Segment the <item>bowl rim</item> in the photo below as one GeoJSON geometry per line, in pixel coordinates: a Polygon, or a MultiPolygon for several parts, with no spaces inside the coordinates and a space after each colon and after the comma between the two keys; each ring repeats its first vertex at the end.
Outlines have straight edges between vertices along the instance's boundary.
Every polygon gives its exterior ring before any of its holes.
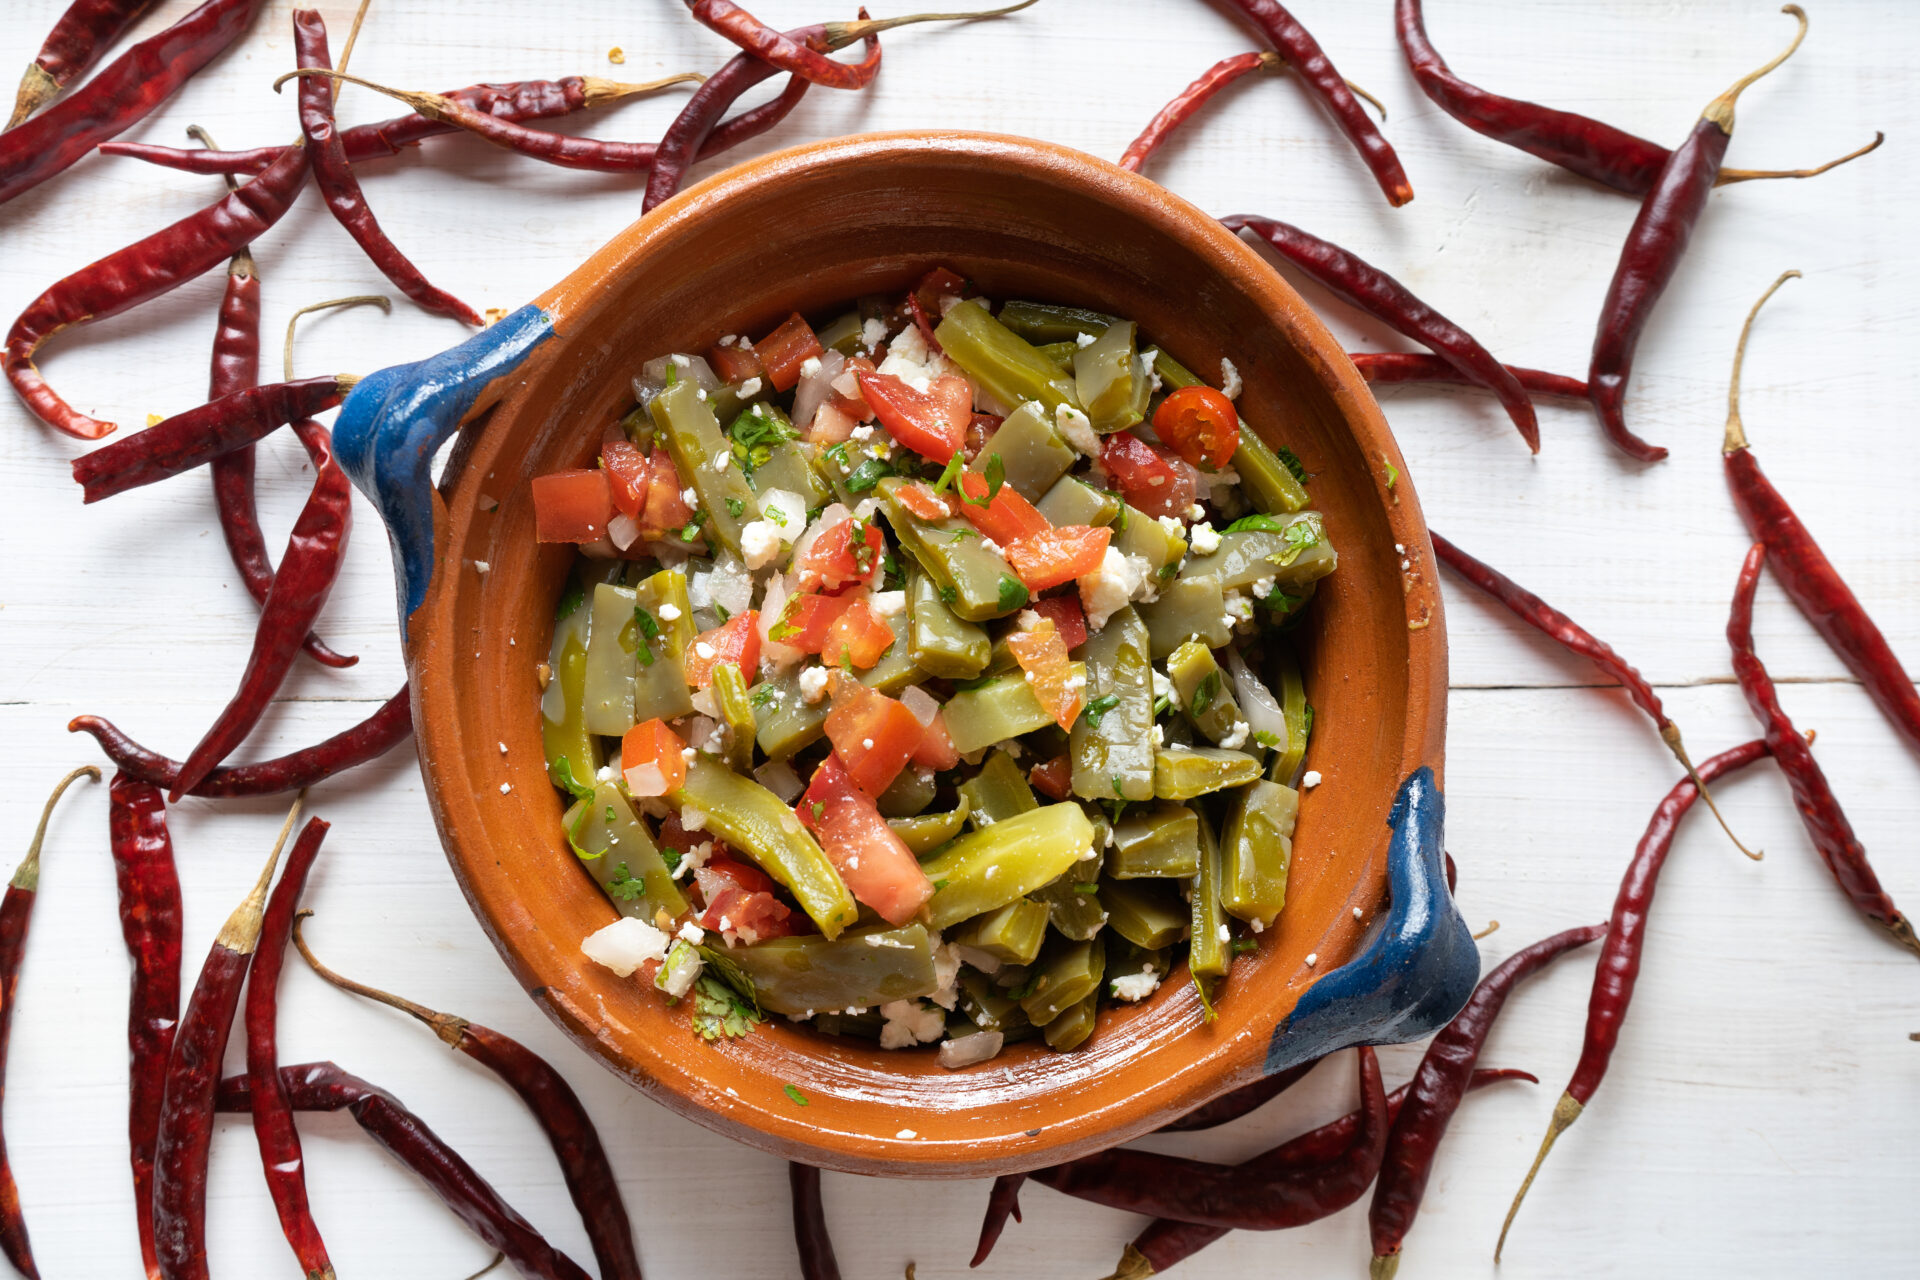
{"type": "MultiPolygon", "coordinates": [[[[1129,1139],[1262,1074],[1266,1037],[1245,1035],[1181,1078],[1144,1120],[1133,1107],[1092,1107],[1077,1120],[1025,1132],[1027,1140],[929,1141],[826,1127],[803,1111],[747,1104],[680,1070],[671,1056],[645,1047],[637,1059],[616,1048],[589,1011],[568,1000],[559,983],[528,960],[516,944],[513,906],[457,834],[483,826],[473,794],[438,778],[433,764],[449,746],[458,754],[450,664],[431,657],[446,644],[462,574],[436,573],[411,628],[407,649],[422,777],[450,865],[477,918],[515,977],[564,1032],[621,1077],[688,1118],[741,1141],[805,1162],[856,1172],[928,1177],[973,1177],[1032,1168],[1129,1139]]],[[[1366,384],[1317,314],[1259,252],[1208,214],[1150,180],[1064,145],[1016,136],[956,130],[912,130],[850,135],[788,148],[733,166],[694,185],[624,229],[532,304],[556,319],[554,341],[541,344],[532,359],[548,363],[563,349],[567,317],[590,307],[592,296],[676,227],[699,220],[715,206],[801,167],[886,161],[887,157],[937,151],[1018,166],[1029,174],[1114,204],[1204,257],[1298,346],[1333,401],[1342,428],[1369,458],[1379,458],[1401,478],[1390,491],[1375,477],[1386,521],[1419,563],[1431,564],[1426,528],[1404,458],[1366,384]]],[[[1401,777],[1442,762],[1447,685],[1444,617],[1436,584],[1417,573],[1403,576],[1408,624],[1406,690],[1408,714],[1399,739],[1401,777]]],[[[484,425],[488,410],[512,412],[525,403],[532,377],[483,394],[467,424],[484,425]]],[[[1359,950],[1363,930],[1342,919],[1331,926],[1322,950],[1329,971],[1359,950]]],[[[486,456],[482,430],[463,430],[440,487],[448,495],[471,460],[486,456]]],[[[437,502],[436,538],[444,547],[464,545],[475,513],[437,502]]],[[[1386,873],[1383,853],[1361,876],[1384,897],[1386,873]]]]}

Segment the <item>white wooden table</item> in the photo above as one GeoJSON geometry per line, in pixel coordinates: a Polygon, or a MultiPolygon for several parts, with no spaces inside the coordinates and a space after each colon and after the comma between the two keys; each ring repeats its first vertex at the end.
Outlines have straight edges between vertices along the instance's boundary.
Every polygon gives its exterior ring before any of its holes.
{"type": "MultiPolygon", "coordinates": [[[[1699,757],[1756,735],[1729,671],[1721,626],[1744,539],[1718,471],[1727,362],[1745,307],[1786,266],[1808,272],[1769,307],[1747,368],[1746,415],[1759,454],[1910,664],[1920,664],[1920,517],[1912,498],[1920,257],[1914,253],[1920,9],[1867,2],[1820,4],[1800,55],[1744,98],[1730,164],[1810,165],[1887,130],[1884,152],[1817,181],[1720,190],[1645,340],[1630,403],[1635,426],[1674,455],[1648,470],[1607,448],[1584,407],[1543,406],[1544,452],[1533,460],[1482,393],[1400,388],[1382,396],[1434,524],[1592,625],[1653,678],[1699,757]]],[[[1911,1211],[1920,1196],[1920,969],[1854,915],[1805,843],[1779,777],[1762,767],[1719,790],[1730,817],[1769,857],[1750,865],[1703,819],[1690,823],[1667,870],[1632,1018],[1604,1088],[1550,1161],[1509,1244],[1508,1276],[1914,1274],[1911,1211]]],[[[1299,10],[1345,73],[1380,95],[1419,199],[1395,212],[1299,86],[1273,75],[1236,85],[1148,169],[1211,212],[1269,212],[1330,236],[1390,270],[1511,362],[1577,373],[1633,204],[1464,130],[1418,95],[1392,38],[1389,0],[1301,0],[1299,10]]],[[[226,559],[203,478],[186,477],[83,510],[66,465],[77,451],[0,394],[0,762],[0,833],[18,851],[55,776],[98,753],[64,723],[92,711],[178,757],[230,695],[256,616],[226,559]]],[[[315,941],[337,967],[519,1035],[565,1069],[607,1137],[653,1277],[792,1275],[785,1169],[651,1104],[573,1049],[512,983],[453,886],[407,749],[312,793],[335,829],[310,889],[315,941]]],[[[1626,858],[1675,768],[1620,692],[1448,579],[1453,668],[1448,830],[1466,916],[1504,926],[1482,946],[1489,965],[1546,932],[1605,916],[1626,858]]],[[[52,828],[7,1075],[6,1134],[44,1275],[132,1275],[138,1266],[126,1158],[125,985],[101,788],[74,794],[52,828]]],[[[1165,98],[1251,37],[1198,0],[1048,0],[1012,21],[894,34],[873,93],[814,92],[757,150],[863,129],[951,125],[1033,134],[1114,157],[1165,98]]],[[[1783,44],[1792,26],[1766,3],[1430,0],[1432,37],[1466,77],[1675,141],[1708,99],[1783,44]]],[[[521,163],[468,139],[440,139],[364,173],[382,222],[433,278],[480,308],[519,306],[640,213],[636,184],[521,163]]],[[[591,72],[632,79],[717,64],[731,52],[668,0],[619,5],[374,0],[353,69],[407,88],[591,72]]],[[[414,1024],[325,987],[294,961],[283,980],[282,1060],[332,1057],[408,1099],[562,1249],[590,1257],[549,1153],[517,1101],[414,1024]]],[[[1488,1276],[1497,1226],[1578,1050],[1591,962],[1568,960],[1518,995],[1484,1057],[1543,1077],[1476,1097],[1459,1114],[1408,1247],[1408,1275],[1488,1276]]],[[[1911,847],[1920,765],[1771,581],[1761,589],[1758,640],[1896,899],[1920,909],[1920,852],[1911,847]]],[[[0,316],[11,317],[52,280],[210,201],[217,181],[97,157],[0,210],[0,316]]],[[[488,1252],[336,1116],[305,1127],[311,1194],[341,1276],[458,1278],[488,1252]]],[[[49,345],[44,368],[81,407],[131,425],[202,400],[218,275],[49,345]]],[[[365,506],[323,633],[364,661],[346,674],[301,665],[250,751],[307,743],[367,714],[401,679],[387,547],[365,506]]],[[[987,1186],[831,1178],[825,1194],[847,1276],[963,1275],[987,1186]]],[[[268,87],[292,63],[287,3],[273,0],[251,35],[127,137],[178,145],[192,121],[233,147],[294,135],[291,102],[268,87]]],[[[186,895],[190,967],[255,874],[283,805],[186,801],[171,814],[186,895]]],[[[310,193],[257,252],[270,347],[299,304],[387,288],[310,193]]],[[[1141,1222],[1036,1189],[982,1277],[1102,1275],[1141,1222]]],[[[210,1227],[216,1275],[291,1274],[246,1125],[224,1121],[215,1145],[210,1227]]],[[[1231,1237],[1187,1266],[1193,1276],[1358,1276],[1368,1252],[1362,1209],[1280,1237],[1231,1237]]],[[[310,321],[298,350],[301,370],[367,369],[436,352],[463,332],[407,306],[310,321]]],[[[1154,1145],[1236,1159],[1352,1105],[1348,1057],[1233,1130],[1154,1145]]],[[[273,440],[259,467],[269,542],[277,548],[308,484],[292,440],[273,440]]],[[[0,6],[0,70],[8,84],[52,23],[55,0],[0,6]]],[[[683,98],[673,94],[593,118],[599,136],[655,138],[683,98]]],[[[1358,348],[1402,345],[1310,286],[1309,298],[1358,348]]],[[[781,27],[840,14],[797,0],[755,4],[781,27]]],[[[383,118],[394,104],[349,91],[345,119],[383,118]]],[[[1417,1049],[1385,1052],[1390,1084],[1409,1074],[1417,1049]]],[[[186,11],[188,0],[161,0],[143,34],[186,11]]],[[[353,6],[323,4],[338,41],[353,6]]]]}

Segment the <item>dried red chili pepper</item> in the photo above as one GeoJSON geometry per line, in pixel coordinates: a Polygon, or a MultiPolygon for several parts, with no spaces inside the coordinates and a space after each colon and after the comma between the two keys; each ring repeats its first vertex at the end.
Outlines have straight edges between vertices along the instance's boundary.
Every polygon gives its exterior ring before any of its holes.
{"type": "Polygon", "coordinates": [[[641,1270],[632,1238],[631,1226],[617,1180],[594,1125],[574,1091],[551,1065],[511,1037],[456,1015],[444,1013],[342,976],[319,961],[303,937],[301,921],[312,912],[302,912],[292,925],[292,941],[311,968],[332,985],[403,1011],[429,1027],[440,1040],[486,1067],[512,1089],[534,1115],[553,1148],[574,1203],[588,1232],[602,1280],[640,1280],[641,1270]]]}
{"type": "MultiPolygon", "coordinates": [[[[746,90],[777,73],[780,67],[752,52],[736,55],[695,92],[669,127],[657,147],[642,209],[650,210],[679,190],[695,160],[707,154],[706,139],[720,131],[720,118],[746,90]]],[[[861,39],[868,43],[868,62],[877,68],[880,57],[878,33],[892,28],[927,21],[974,20],[1006,15],[1027,7],[1033,0],[1023,1],[1003,8],[973,13],[927,13],[874,21],[861,8],[857,22],[809,25],[779,35],[779,39],[815,55],[824,55],[861,39]]],[[[786,92],[796,97],[805,90],[790,82],[786,92]]],[[[822,58],[827,66],[842,67],[846,65],[822,58]]],[[[808,83],[808,76],[797,76],[799,84],[808,83]]]]}
{"type": "Polygon", "coordinates": [[[221,1063],[246,972],[259,937],[268,886],[283,845],[300,813],[301,799],[296,798],[257,883],[218,933],[176,1032],[167,1067],[155,1149],[153,1211],[156,1251],[166,1280],[203,1280],[207,1275],[205,1201],[213,1116],[221,1063]]]}
{"type": "MultiPolygon", "coordinates": [[[[1496,1247],[1496,1262],[1524,1197],[1558,1136],[1577,1119],[1603,1079],[1632,999],[1659,875],[1683,818],[1701,792],[1699,786],[1688,777],[1675,784],[1654,811],[1623,876],[1613,908],[1593,984],[1581,1057],[1565,1092],[1555,1105],[1546,1137],[1509,1210],[1496,1247]]],[[[1769,754],[1765,740],[1754,740],[1702,761],[1697,771],[1702,782],[1716,780],[1769,754]]]]}
{"type": "Polygon", "coordinates": [[[1626,427],[1624,400],[1639,337],[1657,302],[1674,275],[1707,200],[1733,131],[1736,101],[1745,88],[1784,62],[1797,49],[1807,30],[1807,18],[1798,5],[1788,4],[1782,9],[1796,18],[1800,27],[1788,48],[1763,66],[1740,79],[1707,106],[1684,143],[1670,155],[1645,199],[1629,232],[1598,319],[1588,377],[1590,397],[1608,439],[1629,455],[1646,462],[1663,460],[1668,451],[1643,440],[1626,427]]]}
{"type": "Polygon", "coordinates": [[[802,1280],[839,1280],[841,1276],[826,1223],[821,1195],[820,1172],[817,1168],[789,1161],[789,1170],[794,1230],[802,1280]]]}
{"type": "Polygon", "coordinates": [[[1469,381],[1494,392],[1534,453],[1539,449],[1538,422],[1531,402],[1517,378],[1463,329],[1434,310],[1394,278],[1349,252],[1287,223],[1251,215],[1233,215],[1221,220],[1230,230],[1255,232],[1283,257],[1339,297],[1426,346],[1458,370],[1469,381]]]}
{"type": "Polygon", "coordinates": [[[1318,1220],[1354,1202],[1375,1179],[1391,1122],[1377,1059],[1371,1047],[1358,1049],[1363,1114],[1351,1144],[1332,1160],[1312,1168],[1282,1167],[1264,1155],[1237,1167],[1129,1149],[1111,1150],[1033,1172],[1031,1178],[1066,1194],[1111,1207],[1227,1229],[1278,1230],[1318,1220]]]}
{"type": "Polygon", "coordinates": [[[37,350],[49,337],[65,328],[115,315],[157,297],[217,267],[270,228],[288,210],[306,178],[305,149],[294,149],[262,174],[210,206],[93,263],[49,287],[22,312],[8,332],[0,367],[31,413],[60,430],[82,439],[96,439],[115,430],[115,424],[93,419],[74,409],[53,391],[33,364],[37,350]]]}
{"type": "MultiPolygon", "coordinates": [[[[278,757],[241,766],[216,768],[187,793],[199,797],[229,798],[271,795],[304,788],[384,754],[411,735],[410,689],[404,684],[373,716],[315,745],[278,757]]],[[[139,745],[102,717],[83,715],[70,722],[69,731],[91,733],[113,764],[142,781],[171,788],[179,777],[180,764],[139,745]]]]}
{"type": "Polygon", "coordinates": [[[1409,1086],[1408,1104],[1394,1119],[1368,1215],[1374,1256],[1370,1272],[1373,1280],[1391,1280],[1397,1269],[1401,1246],[1422,1201],[1437,1150],[1471,1080],[1484,1043],[1512,990],[1519,982],[1565,952],[1603,937],[1608,926],[1599,924],[1565,930],[1516,952],[1481,980],[1465,1007],[1430,1043],[1409,1086]]]}
{"type": "MultiPolygon", "coordinates": [[[[551,1245],[483,1179],[451,1146],[388,1093],[327,1061],[282,1067],[279,1075],[296,1111],[349,1112],[367,1135],[416,1175],[485,1243],[503,1254],[522,1274],[535,1280],[589,1280],[584,1270],[551,1245]]],[[[222,1113],[245,1113],[252,1108],[252,1091],[246,1075],[222,1079],[215,1102],[222,1113]]]]}
{"type": "MultiPolygon", "coordinates": [[[[1364,379],[1371,385],[1410,383],[1442,383],[1464,385],[1482,385],[1439,356],[1430,354],[1398,352],[1349,352],[1349,356],[1364,379]]],[[[1504,366],[1531,397],[1547,396],[1581,400],[1588,400],[1588,385],[1583,380],[1520,366],[1504,366]]]]}
{"type": "MultiPolygon", "coordinates": [[[[26,855],[15,872],[0,903],[0,1094],[4,1093],[5,1069],[21,965],[37,892],[41,850],[55,805],[68,787],[84,775],[98,782],[102,774],[96,766],[83,766],[65,775],[49,796],[26,855]]],[[[31,1280],[38,1280],[38,1272],[31,1251],[26,1223],[20,1207],[18,1191],[0,1130],[0,1247],[14,1267],[31,1280]]]]}
{"type": "MultiPolygon", "coordinates": [[[[1670,154],[1665,147],[1589,117],[1491,93],[1458,77],[1430,43],[1425,28],[1421,0],[1396,0],[1395,24],[1398,38],[1417,83],[1428,97],[1455,119],[1475,131],[1602,184],[1641,197],[1651,191],[1670,154]]],[[[1885,137],[1879,134],[1873,143],[1821,166],[1797,170],[1718,169],[1714,186],[1764,179],[1796,179],[1816,176],[1878,148],[1885,137]]]]}
{"type": "Polygon", "coordinates": [[[1740,378],[1751,327],[1761,307],[1786,280],[1801,274],[1791,270],[1778,278],[1748,313],[1735,354],[1723,451],[1724,468],[1735,505],[1752,537],[1766,546],[1774,575],[1793,602],[1857,678],[1899,733],[1912,745],[1920,748],[1920,693],[1883,634],[1801,520],[1760,468],[1750,449],[1739,407],[1740,378]]]}
{"type": "MultiPolygon", "coordinates": [[[[687,80],[705,79],[691,72],[643,84],[614,82],[595,77],[567,77],[557,81],[530,81],[469,86],[442,95],[472,109],[517,122],[558,117],[687,80]]],[[[112,142],[99,148],[103,154],[134,158],[187,172],[217,174],[258,173],[287,149],[275,146],[232,151],[197,151],[139,143],[112,142]]],[[[349,164],[396,155],[425,138],[460,132],[460,127],[413,113],[340,131],[349,164]]],[[[809,86],[804,81],[791,81],[782,96],[740,113],[717,126],[699,153],[702,160],[751,139],[782,121],[809,86]]],[[[607,172],[635,172],[653,166],[654,143],[594,142],[602,151],[577,151],[568,159],[573,168],[607,172]]]]}
{"type": "MultiPolygon", "coordinates": [[[[1668,749],[1696,783],[1701,781],[1687,753],[1678,727],[1666,714],[1661,700],[1648,681],[1611,646],[1513,580],[1461,550],[1437,532],[1429,531],[1438,558],[1476,587],[1506,607],[1511,613],[1576,655],[1587,659],[1622,685],[1632,701],[1648,715],[1668,749]]],[[[1746,855],[1757,860],[1761,855],[1746,848],[1733,833],[1718,810],[1710,791],[1703,791],[1704,798],[1728,838],[1746,855]]]]}
{"type": "Polygon", "coordinates": [[[207,0],[174,25],[129,49],[81,88],[40,115],[0,134],[0,204],[5,202],[69,167],[97,146],[144,118],[246,29],[263,0],[207,0]]]}
{"type": "Polygon", "coordinates": [[[1779,700],[1774,682],[1754,648],[1752,617],[1758,578],[1767,559],[1767,545],[1758,542],[1750,548],[1740,572],[1726,630],[1736,677],[1751,710],[1765,731],[1765,739],[1788,782],[1800,819],[1817,851],[1844,892],[1862,914],[1887,930],[1902,945],[1920,956],[1920,940],[1911,921],[1899,911],[1884,890],[1807,740],[1797,732],[1779,700]]]}
{"type": "Polygon", "coordinates": [[[1301,77],[1310,91],[1322,102],[1359,153],[1392,206],[1401,206],[1413,199],[1414,192],[1394,150],[1367,115],[1352,91],[1307,29],[1276,0],[1230,0],[1250,24],[1259,29],[1301,77]]]}
{"type": "MultiPolygon", "coordinates": [[[[1164,1219],[1156,1219],[1126,1247],[1119,1265],[1110,1280],[1142,1280],[1164,1271],[1230,1233],[1224,1228],[1164,1219]]],[[[1262,1167],[1311,1168],[1335,1159],[1350,1147],[1365,1112],[1357,1109],[1254,1159],[1262,1167]]],[[[1517,1069],[1474,1069],[1465,1091],[1470,1094],[1495,1083],[1518,1079],[1537,1084],[1535,1076],[1517,1069]]],[[[1408,1095],[1410,1086],[1403,1086],[1387,1096],[1389,1120],[1396,1119],[1408,1095]]]]}
{"type": "Polygon", "coordinates": [[[338,374],[267,385],[239,392],[168,418],[134,435],[75,458],[71,464],[72,477],[85,488],[84,501],[90,503],[186,472],[230,451],[259,440],[283,426],[304,420],[339,404],[359,380],[356,375],[338,374]]]}
{"type": "Polygon", "coordinates": [[[265,1177],[284,1235],[299,1264],[303,1280],[332,1280],[334,1271],[307,1199],[302,1145],[294,1122],[291,1096],[280,1075],[277,1060],[277,1000],[279,976],[301,893],[330,825],[316,816],[308,821],[287,857],[287,864],[268,901],[247,979],[245,1015],[248,1077],[252,1096],[252,1121],[265,1177]]]}
{"type": "Polygon", "coordinates": [[[1137,173],[1142,168],[1146,160],[1172,133],[1226,86],[1257,70],[1278,68],[1284,64],[1279,54],[1270,50],[1239,54],[1222,60],[1210,67],[1165,106],[1128,147],[1119,161],[1121,167],[1137,173]]]}
{"type": "Polygon", "coordinates": [[[128,1023],[130,1059],[129,1144],[138,1235],[147,1280],[161,1280],[154,1242],[152,1207],[154,1155],[165,1072],[179,1015],[181,958],[181,896],[162,795],[154,785],[118,771],[110,784],[109,837],[116,873],[121,929],[133,966],[128,1023]]]}
{"type": "Polygon", "coordinates": [[[1293,1086],[1315,1068],[1322,1059],[1314,1059],[1268,1076],[1217,1098],[1155,1131],[1161,1133],[1198,1131],[1217,1127],[1243,1117],[1293,1086]]]}
{"type": "Polygon", "coordinates": [[[866,59],[856,64],[841,63],[829,58],[809,40],[774,30],[730,0],[685,0],[694,18],[776,71],[783,71],[824,87],[853,90],[864,88],[878,71],[881,55],[877,40],[869,40],[866,59]]]}
{"type": "Polygon", "coordinates": [[[989,1199],[975,1253],[968,1266],[976,1269],[987,1259],[1003,1232],[1008,1218],[1023,1222],[1018,1196],[1029,1175],[1023,1173],[997,1176],[989,1192],[989,1199]]]}
{"type": "MultiPolygon", "coordinates": [[[[483,322],[470,306],[429,282],[424,275],[382,231],[349,164],[342,139],[335,125],[333,84],[324,75],[302,78],[298,96],[300,121],[317,183],[330,212],[368,257],[397,288],[427,310],[478,327],[483,322]]],[[[325,23],[316,9],[295,9],[293,15],[296,60],[300,68],[332,70],[325,23]]]]}
{"type": "Polygon", "coordinates": [[[238,691],[183,764],[168,796],[173,801],[204,779],[253,729],[283,682],[306,635],[325,604],[338,574],[351,525],[352,484],[337,463],[326,428],[304,419],[294,426],[314,465],[315,479],[311,494],[293,528],[256,627],[254,645],[238,691]]]}
{"type": "Polygon", "coordinates": [[[56,96],[67,84],[90,68],[151,4],[153,0],[74,0],[52,29],[38,54],[23,74],[14,109],[4,129],[11,130],[56,96]]]}

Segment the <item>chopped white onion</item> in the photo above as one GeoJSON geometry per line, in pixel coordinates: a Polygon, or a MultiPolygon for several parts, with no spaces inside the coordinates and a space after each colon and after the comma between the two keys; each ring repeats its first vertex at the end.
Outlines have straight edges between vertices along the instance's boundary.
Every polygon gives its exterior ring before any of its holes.
{"type": "Polygon", "coordinates": [[[794,544],[792,563],[796,565],[801,563],[813,543],[829,529],[850,518],[852,514],[845,505],[836,502],[827,506],[794,544]]]}
{"type": "Polygon", "coordinates": [[[1237,649],[1228,648],[1228,668],[1234,684],[1236,699],[1252,732],[1266,732],[1275,736],[1283,746],[1287,741],[1287,731],[1284,713],[1274,696],[1249,668],[1237,649]]]}
{"type": "Polygon", "coordinates": [[[818,360],[818,367],[810,374],[804,374],[796,387],[792,419],[796,428],[804,433],[811,424],[815,413],[831,392],[833,380],[845,371],[845,357],[836,350],[827,350],[818,360]]]}
{"type": "Polygon", "coordinates": [[[666,953],[669,936],[644,921],[628,917],[623,917],[583,939],[580,949],[588,958],[610,969],[618,976],[630,976],[644,961],[663,959],[666,953]]]}
{"type": "Polygon", "coordinates": [[[912,713],[922,726],[929,725],[940,710],[941,704],[929,695],[920,685],[911,685],[898,697],[902,704],[912,713]]]}
{"type": "Polygon", "coordinates": [[[744,612],[751,607],[754,584],[754,577],[743,561],[731,551],[723,548],[715,559],[709,582],[711,602],[732,615],[744,612]]]}
{"type": "Polygon", "coordinates": [[[1004,1034],[999,1031],[977,1031],[964,1036],[943,1042],[939,1047],[938,1056],[941,1065],[949,1069],[958,1069],[991,1059],[1000,1053],[1004,1044],[1004,1034]]]}
{"type": "Polygon", "coordinates": [[[662,771],[656,762],[649,761],[625,770],[623,775],[630,794],[636,797],[653,797],[665,795],[669,789],[662,771]]]}
{"type": "Polygon", "coordinates": [[[785,761],[768,761],[754,770],[754,777],[784,803],[791,804],[804,792],[804,785],[794,769],[785,761]]]}
{"type": "Polygon", "coordinates": [[[622,551],[629,549],[639,538],[641,531],[639,523],[623,513],[617,513],[609,521],[607,527],[607,535],[615,547],[622,551]]]}
{"type": "Polygon", "coordinates": [[[778,670],[787,670],[797,665],[806,655],[802,650],[771,640],[768,632],[779,620],[791,591],[786,575],[774,574],[767,582],[759,614],[757,628],[762,644],[761,654],[762,662],[778,670]]]}

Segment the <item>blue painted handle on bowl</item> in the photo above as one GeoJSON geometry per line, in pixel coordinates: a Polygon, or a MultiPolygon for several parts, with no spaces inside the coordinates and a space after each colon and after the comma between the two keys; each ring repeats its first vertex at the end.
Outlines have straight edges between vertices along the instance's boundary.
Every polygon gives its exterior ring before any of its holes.
{"type": "Polygon", "coordinates": [[[1469,998],[1479,977],[1479,956],[1471,933],[1455,906],[1445,881],[1443,844],[1444,798],[1430,767],[1424,765],[1403,781],[1388,819],[1393,835],[1389,850],[1390,907],[1382,925],[1359,956],[1313,983],[1271,1035],[1263,1071],[1268,1075],[1348,1046],[1410,1042],[1427,1037],[1450,1022],[1469,998]]]}
{"type": "Polygon", "coordinates": [[[334,428],[334,450],[344,470],[376,507],[388,529],[396,572],[398,601],[403,638],[409,618],[425,599],[434,568],[434,515],[431,468],[436,450],[458,430],[464,418],[493,382],[513,372],[555,330],[552,315],[531,303],[456,346],[426,360],[376,371],[357,384],[344,403],[334,428]]]}

